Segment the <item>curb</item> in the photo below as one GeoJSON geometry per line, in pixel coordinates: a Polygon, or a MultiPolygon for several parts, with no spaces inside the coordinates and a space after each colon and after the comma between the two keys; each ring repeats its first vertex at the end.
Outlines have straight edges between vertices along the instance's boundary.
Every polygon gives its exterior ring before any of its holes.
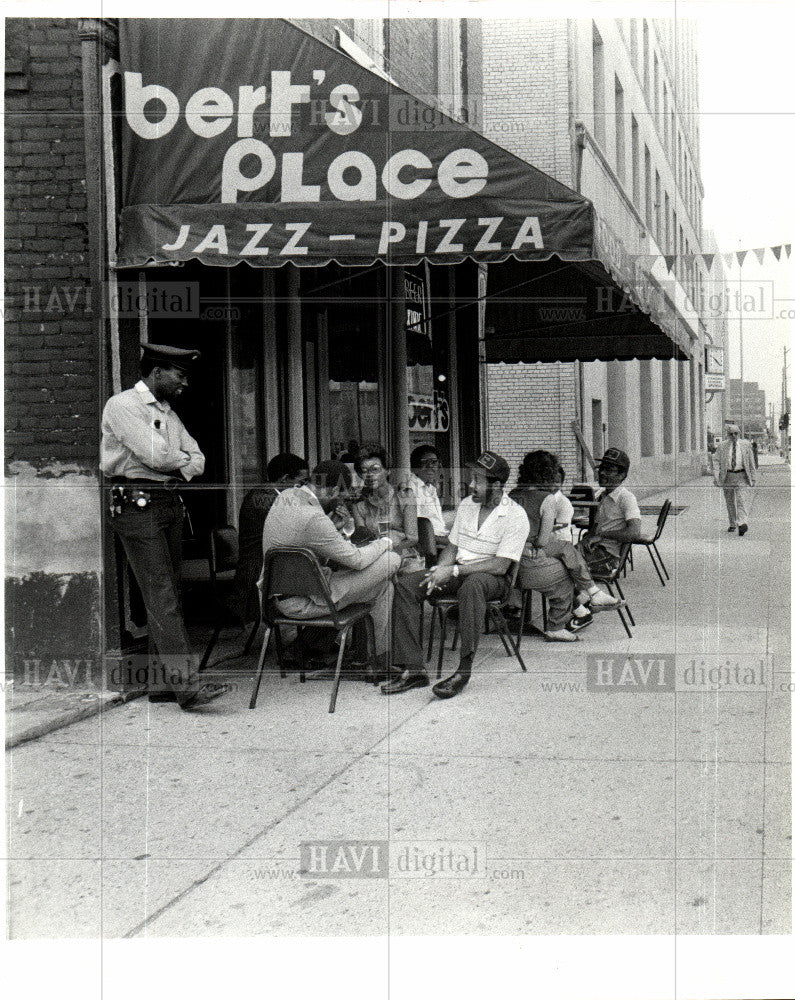
{"type": "Polygon", "coordinates": [[[144,691],[141,689],[132,691],[120,693],[108,700],[69,711],[25,729],[6,739],[5,750],[13,749],[20,745],[37,739],[75,723],[97,715],[104,711],[123,705],[143,695],[144,691]]]}

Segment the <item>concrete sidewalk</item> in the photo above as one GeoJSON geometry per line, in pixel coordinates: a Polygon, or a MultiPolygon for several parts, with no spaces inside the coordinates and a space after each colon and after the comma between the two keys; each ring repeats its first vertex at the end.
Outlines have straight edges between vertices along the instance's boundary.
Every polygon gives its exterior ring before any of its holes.
{"type": "MultiPolygon", "coordinates": [[[[771,463],[761,467],[750,531],[743,539],[727,534],[722,495],[707,479],[668,491],[681,513],[670,519],[659,546],[673,580],[663,589],[645,552],[638,550],[625,590],[638,623],[629,641],[616,615],[603,613],[572,647],[524,638],[525,675],[492,635],[483,641],[472,683],[460,697],[441,703],[425,689],[386,699],[365,683],[343,682],[335,716],[326,714],[330,683],[266,675],[256,711],[247,710],[254,657],[231,675],[239,690],[199,715],[138,700],[21,746],[9,754],[10,934],[15,937],[303,934],[789,934],[792,842],[790,808],[789,466],[771,463]],[[696,689],[683,671],[722,667],[720,690],[696,689]],[[299,847],[308,841],[351,842],[326,850],[338,870],[308,871],[324,854],[299,847]],[[675,690],[656,684],[661,660],[669,669],[679,666],[675,690]],[[612,658],[614,685],[594,687],[612,658]]],[[[218,658],[235,652],[239,637],[229,637],[218,658]]]]}

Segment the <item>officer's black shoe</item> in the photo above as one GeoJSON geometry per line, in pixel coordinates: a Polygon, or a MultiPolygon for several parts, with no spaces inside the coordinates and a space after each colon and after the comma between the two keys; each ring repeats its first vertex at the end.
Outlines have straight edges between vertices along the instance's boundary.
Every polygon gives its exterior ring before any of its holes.
{"type": "Polygon", "coordinates": [[[738,526],[738,532],[739,536],[743,536],[748,530],[748,528],[747,524],[742,524],[738,526]]]}

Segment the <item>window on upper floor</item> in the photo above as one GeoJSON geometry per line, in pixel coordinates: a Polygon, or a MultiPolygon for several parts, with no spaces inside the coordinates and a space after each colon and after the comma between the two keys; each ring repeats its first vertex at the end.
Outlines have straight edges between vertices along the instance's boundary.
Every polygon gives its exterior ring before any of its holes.
{"type": "Polygon", "coordinates": [[[461,19],[442,18],[437,21],[437,57],[438,75],[437,86],[439,106],[453,118],[461,119],[464,100],[462,76],[463,65],[461,56],[462,50],[461,19]]]}
{"type": "Polygon", "coordinates": [[[659,60],[655,51],[653,58],[653,80],[652,103],[652,114],[654,115],[656,124],[659,130],[660,105],[659,92],[660,77],[659,66],[659,60]]]}
{"type": "Polygon", "coordinates": [[[662,204],[661,181],[659,171],[655,170],[655,178],[654,219],[654,235],[658,246],[662,246],[662,231],[661,220],[662,204]]]}
{"type": "Polygon", "coordinates": [[[667,254],[671,253],[670,245],[671,235],[671,222],[670,199],[667,191],[664,196],[664,224],[665,228],[664,239],[664,248],[663,252],[667,254]]]}
{"type": "Polygon", "coordinates": [[[644,169],[645,219],[647,229],[652,230],[652,205],[653,197],[651,167],[651,158],[648,146],[644,145],[644,169]]]}
{"type": "Polygon", "coordinates": [[[650,96],[650,80],[649,76],[650,66],[650,49],[649,28],[648,21],[644,19],[643,24],[643,85],[646,97],[647,103],[651,105],[650,96]]]}
{"type": "Polygon", "coordinates": [[[632,190],[632,198],[635,208],[639,210],[641,202],[640,189],[641,180],[640,175],[639,131],[637,120],[632,114],[631,122],[632,190]]]}
{"type": "Polygon", "coordinates": [[[624,184],[626,180],[626,151],[625,146],[626,142],[625,127],[626,123],[625,116],[624,91],[617,75],[614,79],[615,105],[616,168],[617,175],[624,184]]]}
{"type": "Polygon", "coordinates": [[[604,151],[606,145],[605,136],[605,82],[604,45],[600,34],[595,24],[592,24],[592,83],[594,127],[594,136],[604,151]]]}

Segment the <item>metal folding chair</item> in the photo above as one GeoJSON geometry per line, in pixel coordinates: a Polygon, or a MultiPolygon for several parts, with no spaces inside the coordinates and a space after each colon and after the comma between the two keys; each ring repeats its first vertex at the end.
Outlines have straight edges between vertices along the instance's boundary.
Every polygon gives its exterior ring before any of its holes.
{"type": "MultiPolygon", "coordinates": [[[[503,597],[487,602],[486,611],[487,624],[490,619],[496,628],[507,655],[515,655],[523,672],[527,670],[518,648],[508,628],[503,612],[511,591],[515,585],[519,564],[515,562],[506,574],[508,586],[503,597]]],[[[458,595],[431,597],[427,600],[432,608],[427,659],[431,660],[436,617],[440,620],[440,638],[437,669],[437,679],[441,678],[447,627],[447,617],[451,611],[458,608],[458,595]]]]}
{"type": "MultiPolygon", "coordinates": [[[[591,570],[593,579],[605,585],[612,596],[616,596],[614,592],[613,587],[617,590],[619,598],[626,602],[619,580],[622,573],[625,569],[632,547],[632,543],[626,542],[621,545],[618,564],[610,573],[599,573],[591,570]]],[[[616,609],[629,638],[632,638],[632,633],[624,615],[624,611],[634,627],[636,623],[628,604],[625,603],[624,609],[620,607],[616,609]]]]}
{"type": "Polygon", "coordinates": [[[303,627],[332,628],[341,635],[328,713],[334,713],[346,644],[353,625],[362,620],[365,624],[368,661],[373,674],[373,682],[377,684],[374,628],[369,605],[355,604],[339,610],[333,601],[327,580],[316,555],[311,549],[300,547],[276,547],[265,552],[263,575],[262,602],[262,619],[265,629],[249,709],[255,709],[271,633],[274,637],[281,676],[285,677],[280,626],[288,626],[297,628],[296,646],[298,657],[300,682],[305,682],[305,673],[302,634],[303,627]],[[309,597],[326,609],[326,613],[316,618],[296,618],[281,612],[277,601],[289,597],[309,597]]]}
{"type": "MultiPolygon", "coordinates": [[[[655,533],[650,537],[642,537],[631,544],[643,546],[647,549],[662,586],[665,586],[670,577],[656,544],[660,538],[672,505],[671,499],[666,499],[663,504],[659,513],[655,533]]],[[[630,565],[632,565],[632,559],[630,553],[630,565]]]]}

